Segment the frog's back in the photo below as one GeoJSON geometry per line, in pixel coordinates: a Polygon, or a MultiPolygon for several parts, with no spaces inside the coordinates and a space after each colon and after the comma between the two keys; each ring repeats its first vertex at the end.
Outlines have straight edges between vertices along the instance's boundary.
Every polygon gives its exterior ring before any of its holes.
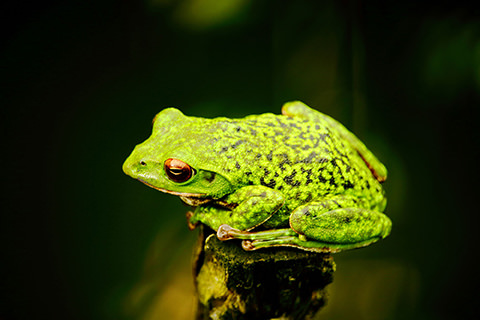
{"type": "Polygon", "coordinates": [[[281,191],[286,197],[286,211],[299,205],[332,195],[347,194],[369,199],[370,206],[382,210],[385,202],[383,190],[379,181],[373,174],[354,141],[355,137],[346,137],[345,131],[350,132],[334,120],[316,111],[305,106],[307,109],[294,113],[283,112],[287,115],[264,114],[248,116],[242,119],[217,118],[213,119],[202,119],[198,126],[191,126],[182,130],[194,130],[195,134],[184,133],[188,136],[198,136],[191,148],[202,153],[204,169],[223,173],[237,188],[246,185],[263,185],[281,191]]]}

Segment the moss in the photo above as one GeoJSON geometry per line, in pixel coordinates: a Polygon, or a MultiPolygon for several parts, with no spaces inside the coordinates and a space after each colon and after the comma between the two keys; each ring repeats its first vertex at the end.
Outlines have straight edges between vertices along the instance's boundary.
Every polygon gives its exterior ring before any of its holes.
{"type": "Polygon", "coordinates": [[[292,319],[310,319],[326,302],[326,286],[333,281],[333,275],[335,268],[335,264],[331,255],[307,252],[288,248],[268,249],[252,252],[245,252],[237,241],[219,241],[215,235],[209,235],[204,242],[203,249],[199,263],[196,281],[199,302],[198,319],[266,319],[286,316],[292,319]]]}

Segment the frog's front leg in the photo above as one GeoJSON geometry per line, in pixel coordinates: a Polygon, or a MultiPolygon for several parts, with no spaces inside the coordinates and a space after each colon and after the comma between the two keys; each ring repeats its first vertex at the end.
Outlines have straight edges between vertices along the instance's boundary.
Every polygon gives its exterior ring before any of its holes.
{"type": "Polygon", "coordinates": [[[271,217],[284,203],[284,198],[283,194],[273,189],[263,186],[252,185],[254,186],[246,186],[239,189],[233,193],[217,201],[211,202],[197,207],[194,213],[187,215],[188,221],[190,228],[200,222],[205,224],[217,231],[221,225],[226,224],[238,230],[250,230],[263,223],[271,217]]]}
{"type": "Polygon", "coordinates": [[[336,252],[366,246],[389,235],[391,227],[391,220],[381,212],[354,206],[363,204],[361,200],[348,196],[336,196],[320,202],[313,202],[299,207],[293,211],[290,217],[290,224],[291,228],[268,230],[257,232],[243,232],[224,225],[219,228],[218,233],[219,238],[228,239],[234,238],[243,239],[243,247],[248,250],[254,250],[260,248],[278,246],[294,246],[308,251],[327,252],[336,252]]]}

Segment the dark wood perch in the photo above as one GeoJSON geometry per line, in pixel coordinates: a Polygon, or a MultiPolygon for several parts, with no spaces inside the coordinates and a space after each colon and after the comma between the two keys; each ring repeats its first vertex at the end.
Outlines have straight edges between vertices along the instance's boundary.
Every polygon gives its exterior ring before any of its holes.
{"type": "Polygon", "coordinates": [[[216,319],[220,320],[235,319],[270,319],[274,318],[289,319],[311,319],[326,303],[326,286],[333,281],[333,274],[336,267],[332,257],[328,254],[311,253],[291,248],[273,248],[247,252],[241,248],[240,242],[234,241],[219,241],[215,234],[205,234],[201,232],[200,239],[197,250],[197,259],[194,270],[198,299],[197,320],[216,319]]]}

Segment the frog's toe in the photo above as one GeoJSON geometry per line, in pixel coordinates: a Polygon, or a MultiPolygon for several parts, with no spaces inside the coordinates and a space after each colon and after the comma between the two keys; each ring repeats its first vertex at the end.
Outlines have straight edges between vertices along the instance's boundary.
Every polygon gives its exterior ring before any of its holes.
{"type": "Polygon", "coordinates": [[[246,251],[252,251],[257,249],[253,244],[252,240],[243,240],[242,243],[242,248],[246,251]]]}
{"type": "Polygon", "coordinates": [[[237,231],[235,229],[226,224],[224,224],[220,226],[217,231],[217,238],[222,241],[233,239],[235,237],[231,234],[233,230],[237,231]]]}
{"type": "Polygon", "coordinates": [[[290,117],[297,116],[305,116],[308,114],[308,110],[310,109],[307,105],[300,101],[292,101],[285,103],[282,107],[282,114],[290,117]]]}

